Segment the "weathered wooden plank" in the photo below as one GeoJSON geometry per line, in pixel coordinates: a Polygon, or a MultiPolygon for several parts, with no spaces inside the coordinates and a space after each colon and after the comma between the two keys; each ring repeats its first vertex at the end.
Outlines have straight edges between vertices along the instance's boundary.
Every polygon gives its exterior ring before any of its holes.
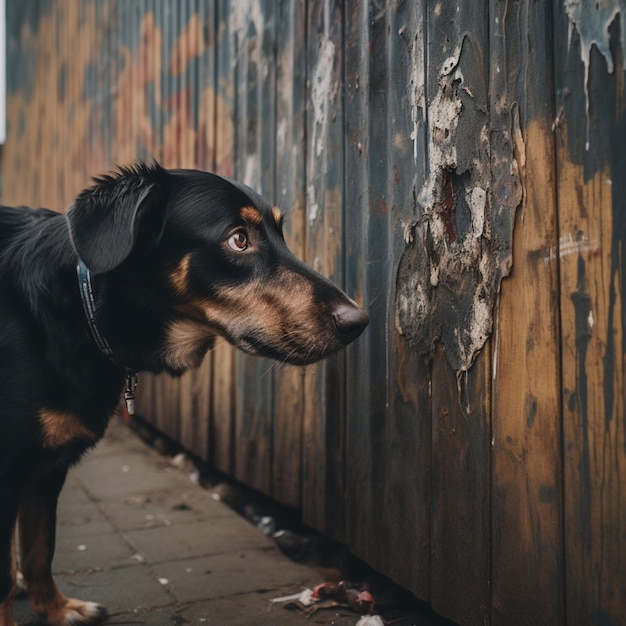
{"type": "Polygon", "coordinates": [[[489,398],[490,388],[489,355],[482,351],[469,373],[458,376],[447,362],[444,349],[440,346],[432,362],[433,449],[432,454],[432,604],[435,611],[464,625],[477,625],[487,623],[489,614],[489,510],[490,504],[489,481],[489,398]]]}
{"type": "Polygon", "coordinates": [[[438,11],[428,12],[427,25],[428,46],[426,84],[428,127],[426,151],[428,179],[417,195],[428,228],[423,241],[429,256],[429,265],[415,270],[419,273],[426,271],[436,309],[424,311],[426,316],[439,315],[441,340],[445,346],[436,349],[432,363],[432,604],[436,611],[463,624],[483,624],[489,616],[489,593],[490,417],[489,404],[490,362],[488,345],[471,366],[472,360],[489,331],[488,318],[495,294],[487,270],[493,263],[488,235],[481,226],[482,220],[489,222],[487,200],[490,183],[488,143],[488,60],[484,50],[488,31],[485,7],[479,3],[440,3],[438,11]]]}
{"type": "MultiPolygon", "coordinates": [[[[177,26],[176,7],[170,3],[159,2],[157,6],[156,19],[157,26],[161,31],[161,49],[158,54],[160,83],[161,90],[160,99],[161,104],[157,134],[157,143],[160,147],[160,159],[163,166],[167,168],[173,168],[178,166],[178,138],[175,131],[175,126],[172,122],[173,114],[173,95],[175,95],[175,79],[171,72],[171,64],[172,52],[177,34],[177,26]]],[[[180,387],[179,382],[164,374],[154,377],[154,405],[156,409],[154,417],[154,423],[157,428],[175,440],[178,438],[180,425],[180,387]]]]}
{"type": "Polygon", "coordinates": [[[345,84],[345,104],[346,186],[344,248],[348,293],[364,303],[372,321],[362,337],[347,350],[347,421],[346,498],[347,536],[350,547],[357,555],[427,600],[430,594],[430,459],[431,431],[427,368],[420,357],[396,330],[392,296],[379,298],[380,285],[393,285],[404,242],[402,224],[414,218],[414,192],[424,181],[423,159],[415,160],[413,140],[423,149],[424,135],[422,112],[418,111],[414,90],[407,99],[407,90],[418,88],[410,83],[417,73],[424,74],[424,42],[418,34],[423,28],[423,4],[354,0],[346,3],[345,84]]]}
{"type": "MultiPolygon", "coordinates": [[[[206,7],[201,8],[196,0],[189,0],[180,7],[181,28],[177,45],[176,71],[180,73],[181,78],[179,106],[183,108],[181,119],[181,127],[180,162],[183,167],[192,168],[196,166],[200,152],[198,140],[199,105],[203,86],[212,85],[214,78],[213,64],[207,62],[202,37],[203,26],[210,30],[214,27],[211,14],[207,14],[206,7]]],[[[209,438],[210,426],[212,365],[209,356],[198,370],[187,373],[180,381],[181,388],[180,397],[181,432],[180,437],[183,446],[204,460],[208,460],[210,455],[210,443],[209,438]]],[[[205,139],[214,144],[213,133],[205,139]]]]}
{"type": "Polygon", "coordinates": [[[624,487],[626,472],[626,435],[624,385],[624,238],[626,227],[624,164],[626,160],[626,90],[624,81],[625,15],[616,13],[617,3],[591,3],[575,2],[565,6],[555,3],[557,114],[556,118],[559,226],[559,247],[550,258],[559,258],[561,293],[565,539],[566,618],[568,623],[622,624],[626,613],[626,497],[624,487]]]}
{"type": "MultiPolygon", "coordinates": [[[[342,32],[344,15],[342,3],[334,0],[307,4],[307,74],[310,87],[307,96],[307,147],[306,180],[307,189],[306,260],[314,268],[338,283],[342,284],[343,270],[341,259],[342,237],[342,208],[344,197],[343,169],[344,165],[342,88],[343,42],[342,32]]],[[[345,355],[341,354],[307,370],[305,378],[305,401],[303,465],[303,515],[306,522],[338,539],[345,539],[344,476],[345,428],[345,390],[344,385],[345,355]]]]}
{"type": "MultiPolygon", "coordinates": [[[[214,38],[217,58],[216,80],[213,93],[209,92],[207,98],[213,105],[212,117],[207,117],[206,128],[213,127],[215,135],[215,169],[218,174],[229,177],[233,177],[234,167],[234,87],[233,70],[235,59],[235,40],[230,28],[232,4],[227,0],[218,0],[216,5],[214,38]]],[[[234,350],[225,340],[217,339],[212,356],[214,365],[213,394],[212,451],[215,466],[223,472],[234,473],[234,391],[235,387],[234,368],[234,350]]]]}
{"type": "MultiPolygon", "coordinates": [[[[141,86],[146,100],[146,108],[144,112],[146,123],[142,139],[145,146],[147,158],[159,159],[161,98],[160,88],[161,52],[162,43],[160,26],[157,19],[157,6],[161,0],[147,0],[142,7],[143,17],[141,27],[141,59],[145,62],[144,73],[144,82],[141,86]]],[[[161,410],[160,405],[161,393],[158,387],[160,383],[158,378],[150,374],[142,373],[139,377],[139,382],[136,393],[136,409],[141,418],[155,426],[157,425],[157,416],[161,410]]]]}
{"type": "Polygon", "coordinates": [[[214,2],[210,5],[200,1],[195,7],[196,23],[194,28],[198,55],[196,61],[194,95],[189,96],[189,105],[191,109],[192,123],[195,133],[194,161],[197,168],[207,171],[214,171],[216,167],[215,153],[216,149],[216,135],[217,131],[215,122],[217,73],[217,62],[219,58],[217,36],[217,8],[214,2]]]}
{"type": "MultiPolygon", "coordinates": [[[[198,45],[198,31],[199,23],[196,11],[196,3],[192,0],[186,0],[176,5],[178,27],[171,52],[169,64],[169,69],[174,85],[174,92],[172,96],[174,123],[177,145],[177,162],[179,167],[188,168],[195,166],[196,160],[194,145],[196,129],[193,124],[192,117],[191,100],[198,98],[196,67],[199,54],[198,45]]],[[[209,437],[210,369],[209,360],[205,361],[200,369],[188,372],[179,380],[179,433],[180,443],[187,449],[201,458],[208,457],[209,437]]]]}
{"type": "Polygon", "coordinates": [[[503,282],[495,329],[493,374],[491,587],[492,595],[491,623],[504,625],[540,623],[563,624],[562,506],[560,372],[558,301],[558,271],[556,259],[546,262],[557,245],[556,195],[553,187],[555,155],[551,125],[554,118],[554,92],[550,4],[522,2],[510,6],[491,1],[490,19],[491,73],[490,79],[492,202],[502,205],[518,201],[520,190],[511,172],[518,172],[525,192],[515,225],[512,275],[503,282]]]}
{"type": "MultiPolygon", "coordinates": [[[[236,148],[235,177],[270,199],[274,197],[275,127],[275,47],[276,4],[257,1],[238,6],[234,13],[236,30],[233,34],[236,38],[236,148]]],[[[237,352],[235,358],[236,395],[235,418],[235,477],[265,493],[271,493],[272,395],[273,363],[267,359],[253,358],[237,352]]]]}
{"type": "MultiPolygon", "coordinates": [[[[306,30],[305,0],[280,0],[277,11],[277,54],[276,101],[277,135],[275,174],[275,192],[276,204],[285,214],[285,236],[287,243],[296,256],[304,258],[305,206],[305,135],[306,93],[306,48],[302,45],[306,30]]],[[[304,411],[304,372],[303,368],[286,367],[275,370],[272,416],[273,424],[272,496],[283,503],[295,507],[300,505],[302,462],[302,423],[304,411]]]]}

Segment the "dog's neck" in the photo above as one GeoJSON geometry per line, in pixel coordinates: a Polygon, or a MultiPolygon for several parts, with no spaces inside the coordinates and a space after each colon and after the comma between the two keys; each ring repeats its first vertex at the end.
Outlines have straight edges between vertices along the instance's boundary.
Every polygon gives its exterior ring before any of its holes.
{"type": "Polygon", "coordinates": [[[111,360],[117,364],[111,348],[106,338],[100,330],[95,318],[96,308],[91,276],[91,272],[79,256],[76,268],[82,304],[92,338],[102,353],[106,355],[111,360]]]}
{"type": "Polygon", "coordinates": [[[99,349],[110,360],[117,365],[121,365],[126,370],[127,380],[125,392],[125,397],[126,405],[129,415],[134,415],[134,394],[137,384],[137,374],[129,368],[120,364],[115,357],[112,349],[104,334],[100,330],[95,317],[96,310],[96,306],[91,276],[91,272],[79,256],[77,262],[76,269],[81,299],[91,336],[99,349]]]}

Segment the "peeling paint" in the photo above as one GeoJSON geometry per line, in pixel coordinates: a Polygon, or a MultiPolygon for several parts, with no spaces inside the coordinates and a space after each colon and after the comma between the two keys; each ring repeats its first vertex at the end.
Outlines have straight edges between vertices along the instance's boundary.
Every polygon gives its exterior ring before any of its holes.
{"type": "MultiPolygon", "coordinates": [[[[264,19],[259,0],[247,0],[245,1],[232,3],[230,11],[230,30],[236,40],[243,41],[248,37],[250,27],[253,26],[256,34],[259,35],[264,31],[264,19]]],[[[238,61],[235,57],[232,61],[234,66],[238,61]]],[[[241,45],[240,51],[244,50],[241,45]]]]}
{"type": "Polygon", "coordinates": [[[608,74],[612,74],[614,70],[614,60],[611,53],[609,43],[609,28],[615,19],[619,16],[620,22],[621,44],[622,50],[626,49],[626,0],[599,0],[595,1],[579,0],[564,0],[564,7],[569,20],[568,41],[571,48],[573,31],[575,28],[579,35],[581,59],[584,65],[584,80],[587,123],[586,150],[589,150],[589,71],[591,59],[591,48],[595,45],[606,61],[608,74]]]}
{"type": "MultiPolygon", "coordinates": [[[[428,360],[439,340],[445,345],[447,360],[458,373],[467,372],[493,330],[494,305],[502,277],[509,273],[511,266],[512,216],[523,199],[520,175],[525,166],[525,149],[516,106],[500,105],[510,127],[498,129],[499,139],[494,143],[484,104],[475,97],[471,81],[477,79],[472,67],[473,59],[468,34],[461,34],[455,49],[440,63],[436,91],[428,103],[427,154],[426,177],[417,193],[418,215],[414,221],[401,224],[406,247],[398,267],[396,295],[396,327],[428,360]],[[492,235],[498,226],[497,239],[492,235]]],[[[418,107],[417,92],[412,81],[413,105],[418,107]]],[[[411,76],[421,76],[420,71],[413,71],[411,76]]],[[[416,114],[413,110],[412,119],[415,128],[416,114]]]]}

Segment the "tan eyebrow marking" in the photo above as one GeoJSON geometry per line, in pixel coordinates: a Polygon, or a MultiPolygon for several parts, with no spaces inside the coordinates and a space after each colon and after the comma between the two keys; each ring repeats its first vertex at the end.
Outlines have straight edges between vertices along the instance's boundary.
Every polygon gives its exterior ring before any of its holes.
{"type": "Polygon", "coordinates": [[[273,208],[272,206],[272,214],[274,219],[276,223],[280,226],[284,218],[284,216],[282,212],[278,208],[274,206],[273,208]]]}
{"type": "Polygon", "coordinates": [[[254,207],[250,206],[244,206],[240,211],[240,216],[246,221],[254,225],[260,224],[263,218],[259,210],[254,207]]]}

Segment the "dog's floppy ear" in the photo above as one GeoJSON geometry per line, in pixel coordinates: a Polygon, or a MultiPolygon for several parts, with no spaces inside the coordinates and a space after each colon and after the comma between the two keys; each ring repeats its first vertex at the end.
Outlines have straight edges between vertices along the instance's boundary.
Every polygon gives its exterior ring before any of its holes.
{"type": "Polygon", "coordinates": [[[159,165],[150,166],[140,164],[132,168],[122,168],[115,174],[94,179],[94,185],[80,193],[67,215],[69,223],[72,242],[77,253],[94,275],[114,269],[121,264],[129,255],[137,243],[140,236],[140,231],[147,230],[154,240],[161,236],[163,228],[166,198],[165,186],[162,177],[166,172],[159,165]]]}

